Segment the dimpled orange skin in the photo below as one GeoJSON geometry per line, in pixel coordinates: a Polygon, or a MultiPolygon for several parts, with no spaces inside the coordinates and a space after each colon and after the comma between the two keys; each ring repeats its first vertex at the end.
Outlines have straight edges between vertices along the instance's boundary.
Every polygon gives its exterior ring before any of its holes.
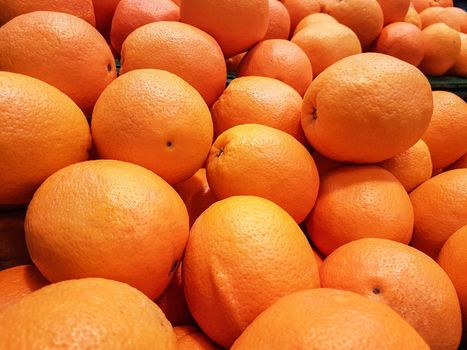
{"type": "Polygon", "coordinates": [[[30,263],[30,259],[25,242],[24,225],[25,210],[19,210],[15,211],[6,211],[0,212],[0,270],[7,268],[30,263]]]}
{"type": "Polygon", "coordinates": [[[308,26],[312,24],[325,22],[338,23],[336,19],[329,15],[324,13],[316,13],[309,15],[302,19],[296,27],[294,32],[294,36],[301,30],[308,26]]]}
{"type": "Polygon", "coordinates": [[[305,52],[297,45],[289,41],[276,39],[277,40],[268,40],[261,42],[249,51],[242,60],[239,65],[237,75],[238,77],[247,76],[263,76],[277,79],[287,84],[292,87],[303,97],[313,78],[313,73],[311,64],[305,52]]]}
{"type": "Polygon", "coordinates": [[[453,285],[448,276],[436,262],[426,255],[416,249],[401,243],[383,239],[368,238],[349,243],[339,248],[326,258],[320,270],[322,287],[346,290],[357,293],[371,300],[383,303],[391,307],[409,323],[415,328],[433,350],[455,350],[460,342],[462,327],[459,302],[453,285]]]}
{"type": "Polygon", "coordinates": [[[425,142],[420,139],[415,145],[400,154],[378,164],[379,165],[389,171],[399,180],[406,190],[408,192],[410,192],[419,185],[431,178],[433,168],[429,149],[425,142]]]}
{"type": "Polygon", "coordinates": [[[287,9],[290,15],[291,21],[291,31],[293,32],[300,21],[307,16],[311,14],[320,12],[320,4],[318,0],[282,0],[282,2],[287,9]]]}
{"type": "Polygon", "coordinates": [[[26,13],[37,11],[54,11],[67,13],[81,18],[93,26],[97,25],[96,24],[92,0],[17,0],[13,1],[9,0],[0,0],[0,7],[2,10],[0,14],[0,26],[1,26],[13,18],[26,13]]]}
{"type": "Polygon", "coordinates": [[[219,136],[223,132],[237,125],[254,123],[269,126],[286,132],[294,137],[303,144],[306,140],[301,125],[301,114],[302,98],[293,88],[278,80],[265,77],[250,76],[234,79],[211,109],[213,119],[215,136],[219,136]]]}
{"type": "Polygon", "coordinates": [[[430,125],[423,136],[423,140],[429,147],[433,164],[433,170],[443,168],[451,164],[461,157],[467,150],[467,104],[458,96],[450,92],[444,91],[433,91],[434,110],[430,125]]]}
{"type": "Polygon", "coordinates": [[[386,25],[390,23],[399,22],[403,21],[406,14],[410,6],[410,0],[377,0],[383,12],[384,20],[384,24],[386,25]]]}
{"type": "Polygon", "coordinates": [[[250,196],[236,196],[215,203],[201,215],[192,227],[183,262],[183,273],[184,289],[188,304],[193,316],[203,331],[213,340],[224,347],[229,348],[246,327],[263,311],[281,297],[296,291],[319,287],[318,270],[313,252],[300,228],[286,212],[272,202],[262,198],[250,196]]]}
{"type": "Polygon", "coordinates": [[[157,22],[148,24],[137,29],[129,35],[122,48],[122,65],[120,75],[136,69],[151,68],[165,70],[179,76],[195,88],[201,95],[209,106],[217,99],[225,88],[226,76],[226,65],[220,47],[212,37],[204,32],[192,26],[183,23],[173,22],[157,22]]]}
{"type": "Polygon", "coordinates": [[[414,8],[410,7],[404,19],[404,22],[413,24],[416,26],[420,29],[422,28],[422,26],[421,19],[418,13],[414,8]]]}
{"type": "Polygon", "coordinates": [[[317,170],[313,159],[305,147],[290,135],[280,130],[257,124],[245,124],[233,127],[220,135],[213,144],[207,162],[207,176],[211,189],[218,199],[222,199],[237,195],[253,195],[268,199],[280,206],[290,214],[298,224],[302,222],[311,210],[315,203],[319,187],[319,179],[317,170]]]}
{"type": "Polygon", "coordinates": [[[362,51],[359,39],[351,29],[339,23],[325,22],[309,25],[298,33],[292,38],[292,42],[296,44],[304,50],[310,60],[313,69],[314,77],[318,76],[325,69],[345,57],[361,53],[362,51]]]}
{"type": "Polygon", "coordinates": [[[41,288],[49,283],[33,265],[22,265],[13,267],[0,271],[0,312],[9,305],[13,304],[32,292],[41,288]]]}
{"type": "Polygon", "coordinates": [[[429,81],[416,67],[398,59],[378,53],[365,53],[344,58],[327,69],[315,79],[306,93],[302,110],[302,126],[309,142],[318,152],[334,160],[361,163],[379,162],[391,158],[412,146],[420,139],[427,128],[433,111],[433,98],[429,81]],[[365,96],[364,100],[356,97],[365,96]]]}
{"type": "Polygon", "coordinates": [[[206,32],[214,37],[221,47],[225,57],[228,58],[247,50],[258,42],[262,40],[268,29],[269,23],[269,4],[268,0],[192,0],[188,1],[182,1],[180,9],[181,11],[181,21],[192,25],[206,32]]]}
{"type": "Polygon", "coordinates": [[[83,20],[69,14],[44,11],[39,11],[18,16],[0,28],[0,52],[4,53],[0,57],[0,70],[15,72],[31,76],[44,81],[56,87],[70,97],[83,111],[86,115],[90,115],[93,107],[100,94],[109,83],[116,78],[115,62],[112,53],[105,40],[93,26],[83,20]]]}
{"type": "Polygon", "coordinates": [[[450,12],[446,8],[440,7],[430,7],[420,12],[420,16],[422,23],[422,27],[423,29],[433,24],[438,23],[444,23],[456,31],[460,31],[461,25],[462,24],[458,21],[458,17],[452,16],[450,12]]]}
{"type": "Polygon", "coordinates": [[[321,4],[321,12],[331,15],[340,23],[348,27],[355,32],[359,39],[364,50],[367,49],[382,30],[384,21],[383,13],[380,6],[376,0],[320,0],[321,4]]]}
{"type": "Polygon", "coordinates": [[[411,240],[414,218],[413,211],[409,197],[399,181],[388,171],[380,167],[367,165],[368,166],[342,166],[325,174],[321,179],[320,191],[315,206],[306,222],[306,226],[309,237],[320,252],[326,256],[342,245],[354,240],[369,237],[376,237],[389,239],[407,244],[411,240]]]}
{"type": "Polygon", "coordinates": [[[92,133],[99,156],[106,159],[116,159],[137,164],[150,169],[172,185],[187,180],[202,166],[209,152],[213,137],[213,129],[210,111],[198,92],[185,81],[173,74],[163,70],[145,69],[132,71],[121,76],[104,91],[96,104],[92,120],[92,133]]]}
{"type": "Polygon", "coordinates": [[[287,40],[289,36],[291,24],[290,16],[286,8],[280,1],[276,0],[269,0],[269,24],[268,29],[263,39],[263,40],[274,39],[283,39],[287,40]]]}
{"type": "Polygon", "coordinates": [[[372,51],[393,56],[416,66],[418,66],[424,57],[424,49],[422,33],[420,29],[413,24],[402,22],[395,22],[384,27],[379,37],[373,44],[372,51]]]}
{"type": "Polygon", "coordinates": [[[85,277],[101,277],[125,282],[140,290],[152,299],[157,298],[168,285],[182,256],[189,233],[189,221],[185,205],[174,189],[152,172],[133,164],[110,160],[97,160],[76,164],[65,168],[48,178],[38,190],[28,208],[25,224],[26,240],[33,262],[47,279],[52,282],[85,277]]]}
{"type": "Polygon", "coordinates": [[[460,32],[461,44],[461,50],[456,62],[453,67],[449,70],[448,74],[463,77],[467,76],[467,34],[461,33],[460,32]]]}
{"type": "Polygon", "coordinates": [[[221,348],[214,343],[204,334],[196,328],[191,326],[181,326],[173,328],[177,337],[178,350],[220,350],[221,348]]]}
{"type": "Polygon", "coordinates": [[[97,278],[66,281],[50,285],[28,295],[18,302],[6,308],[0,316],[2,326],[0,330],[0,349],[6,350],[29,349],[27,350],[55,349],[59,348],[66,349],[77,348],[81,349],[124,350],[138,349],[143,350],[177,350],[176,337],[172,327],[159,308],[139,291],[123,283],[97,278]]]}
{"type": "Polygon", "coordinates": [[[142,0],[123,0],[119,2],[113,17],[111,31],[110,35],[113,48],[118,52],[121,52],[121,47],[124,41],[132,31],[148,23],[160,21],[178,21],[180,17],[180,11],[178,6],[170,0],[158,0],[154,1],[142,0]]]}
{"type": "Polygon", "coordinates": [[[295,349],[313,349],[328,350],[341,349],[345,350],[358,349],[375,349],[388,350],[415,349],[420,350],[429,348],[417,332],[395,312],[390,308],[382,304],[371,302],[354,293],[333,289],[321,288],[293,293],[282,298],[261,314],[255,320],[236,341],[231,350],[267,349],[272,350],[295,349]]]}
{"type": "Polygon", "coordinates": [[[455,169],[440,174],[427,181],[414,190],[410,195],[414,210],[414,215],[415,219],[413,236],[411,245],[432,257],[436,258],[445,241],[457,230],[464,226],[467,222],[467,169],[455,169]]]}
{"type": "Polygon", "coordinates": [[[49,176],[58,170],[68,165],[88,159],[88,153],[92,142],[89,128],[86,118],[76,104],[68,97],[55,88],[43,82],[24,75],[6,72],[0,72],[0,147],[1,151],[0,164],[0,205],[24,204],[29,202],[38,186],[49,176]]]}
{"type": "Polygon", "coordinates": [[[456,62],[461,50],[461,43],[460,34],[455,30],[442,23],[435,23],[422,30],[423,41],[425,49],[424,58],[419,66],[420,70],[427,75],[440,76],[446,73],[456,62]]]}

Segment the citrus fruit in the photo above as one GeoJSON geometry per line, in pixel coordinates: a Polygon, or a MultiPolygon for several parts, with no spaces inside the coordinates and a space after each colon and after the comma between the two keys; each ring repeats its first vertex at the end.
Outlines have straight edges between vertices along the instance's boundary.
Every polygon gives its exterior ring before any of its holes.
{"type": "Polygon", "coordinates": [[[287,9],[290,15],[291,23],[291,31],[293,32],[300,21],[307,16],[311,14],[320,12],[320,2],[317,0],[282,0],[282,2],[287,9]]]}
{"type": "Polygon", "coordinates": [[[338,23],[336,19],[329,15],[324,13],[314,13],[307,16],[300,21],[296,27],[294,32],[294,36],[300,31],[310,25],[313,24],[325,22],[338,23]]]}
{"type": "Polygon", "coordinates": [[[467,168],[467,153],[465,154],[455,162],[450,165],[450,166],[446,168],[448,170],[464,168],[467,168]]]}
{"type": "Polygon", "coordinates": [[[383,12],[384,20],[385,25],[396,22],[400,22],[404,20],[406,14],[410,6],[410,0],[377,0],[383,12]]]}
{"type": "Polygon", "coordinates": [[[287,40],[289,36],[291,23],[290,16],[286,8],[280,1],[276,0],[269,0],[269,22],[268,29],[263,39],[263,40],[272,39],[283,39],[287,40]]]}
{"type": "Polygon", "coordinates": [[[458,7],[447,7],[445,10],[449,13],[452,18],[453,18],[459,23],[461,32],[463,33],[467,33],[467,15],[466,11],[462,8],[458,7]]]}
{"type": "Polygon", "coordinates": [[[236,126],[224,132],[217,138],[212,147],[207,162],[207,176],[210,187],[217,198],[222,199],[237,195],[253,195],[269,199],[283,208],[299,223],[303,221],[314,205],[319,187],[319,180],[317,170],[313,160],[306,148],[290,135],[282,131],[269,127],[257,124],[245,124],[236,126]]]}
{"type": "Polygon", "coordinates": [[[37,191],[28,208],[25,224],[26,240],[32,260],[44,276],[51,282],[87,277],[102,277],[121,281],[129,284],[140,290],[152,299],[158,297],[168,285],[179,264],[188,238],[189,226],[188,215],[183,202],[173,188],[152,172],[133,164],[110,160],[97,160],[75,164],[57,172],[46,180],[37,191]]]}
{"type": "Polygon", "coordinates": [[[461,50],[459,55],[454,65],[449,71],[448,74],[463,77],[467,76],[467,34],[461,33],[460,32],[461,44],[461,50]]]}
{"type": "Polygon", "coordinates": [[[97,99],[106,86],[116,77],[116,70],[113,56],[103,37],[88,23],[81,19],[69,14],[45,11],[38,11],[18,16],[0,28],[0,70],[13,72],[28,75],[44,81],[54,86],[70,97],[83,111],[86,115],[90,115],[97,99]]]}
{"type": "Polygon", "coordinates": [[[313,81],[304,98],[302,113],[302,126],[308,140],[315,149],[326,157],[337,160],[359,163],[379,162],[397,155],[415,144],[422,136],[429,124],[433,110],[431,86],[426,78],[416,67],[398,59],[378,53],[365,53],[344,58],[327,69],[313,81]]]}
{"type": "Polygon", "coordinates": [[[446,9],[442,7],[430,7],[420,12],[420,16],[422,23],[422,28],[425,28],[433,24],[438,23],[443,23],[447,25],[456,31],[460,31],[460,27],[461,23],[459,22],[457,17],[452,16],[450,12],[446,9]]]}
{"type": "Polygon", "coordinates": [[[0,270],[7,268],[30,263],[30,259],[25,242],[24,225],[25,210],[17,210],[15,211],[8,211],[0,212],[0,270]]]}
{"type": "Polygon", "coordinates": [[[89,150],[91,146],[91,137],[89,128],[86,118],[76,104],[68,97],[55,88],[39,80],[19,74],[6,72],[0,72],[0,147],[2,155],[0,159],[0,204],[4,205],[15,204],[24,204],[29,202],[38,186],[50,175],[56,171],[68,165],[87,159],[89,150]]]}
{"type": "Polygon", "coordinates": [[[120,0],[92,0],[94,6],[94,10],[96,19],[96,27],[103,35],[107,37],[110,31],[111,27],[112,19],[116,8],[120,0]]]}
{"type": "Polygon", "coordinates": [[[92,122],[92,133],[98,154],[102,158],[123,160],[143,166],[153,171],[171,184],[177,183],[188,179],[201,167],[209,152],[213,136],[213,129],[211,116],[207,106],[197,91],[182,79],[167,71],[148,69],[141,69],[124,74],[112,83],[101,95],[94,110],[92,122]]]}
{"type": "Polygon", "coordinates": [[[174,328],[175,333],[177,337],[177,344],[179,350],[217,350],[222,349],[214,343],[204,334],[196,328],[192,326],[180,326],[174,328]]]}
{"type": "Polygon", "coordinates": [[[420,30],[422,27],[421,19],[418,13],[414,8],[410,7],[404,19],[404,22],[410,23],[416,25],[420,30]]]}
{"type": "Polygon", "coordinates": [[[452,7],[453,5],[453,0],[411,0],[411,2],[418,13],[419,13],[426,9],[426,8],[433,7],[452,7]]]}
{"type": "Polygon", "coordinates": [[[215,203],[202,214],[192,227],[183,262],[182,273],[185,293],[190,310],[197,323],[208,336],[223,347],[229,347],[242,332],[259,314],[281,297],[299,290],[319,287],[318,270],[313,252],[300,228],[286,212],[272,202],[262,198],[250,196],[236,196],[215,203]]]}
{"type": "Polygon", "coordinates": [[[414,327],[432,349],[457,349],[461,336],[461,319],[459,303],[454,286],[447,275],[437,263],[429,257],[416,249],[400,243],[384,239],[369,238],[351,242],[342,246],[326,258],[320,270],[321,281],[322,287],[341,289],[357,293],[371,300],[383,303],[391,307],[397,312],[410,324],[414,327]]]}

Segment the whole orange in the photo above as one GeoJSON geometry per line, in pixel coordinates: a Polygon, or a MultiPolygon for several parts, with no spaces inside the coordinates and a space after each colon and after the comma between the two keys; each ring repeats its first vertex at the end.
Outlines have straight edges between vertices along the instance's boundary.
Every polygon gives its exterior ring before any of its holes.
{"type": "Polygon", "coordinates": [[[283,39],[287,40],[289,36],[291,24],[290,16],[285,6],[280,1],[276,0],[269,0],[269,22],[268,29],[263,39],[263,40],[274,39],[283,39]]]}
{"type": "Polygon", "coordinates": [[[311,14],[320,12],[320,4],[319,0],[281,0],[284,5],[287,9],[290,15],[291,23],[291,31],[293,32],[300,21],[307,16],[311,14]]]}
{"type": "Polygon", "coordinates": [[[173,328],[177,338],[177,345],[179,350],[217,350],[222,349],[214,343],[203,333],[196,328],[192,326],[181,326],[173,328]]]}
{"type": "Polygon", "coordinates": [[[422,28],[425,28],[433,24],[438,23],[443,23],[447,25],[456,31],[460,31],[461,26],[461,22],[460,22],[458,17],[452,16],[450,12],[445,8],[441,7],[430,7],[420,12],[420,16],[422,23],[422,28]]]}
{"type": "Polygon", "coordinates": [[[30,259],[25,242],[24,225],[25,210],[18,210],[16,211],[10,211],[0,212],[0,270],[16,266],[30,263],[30,259]]]}
{"type": "Polygon", "coordinates": [[[327,14],[323,13],[314,13],[305,17],[298,23],[293,34],[294,36],[300,31],[306,27],[312,24],[325,22],[338,23],[337,20],[333,17],[327,14]]]}
{"type": "Polygon", "coordinates": [[[383,12],[384,20],[385,25],[396,22],[400,22],[403,21],[406,14],[410,6],[410,0],[377,0],[383,12]]]}
{"type": "Polygon", "coordinates": [[[461,32],[467,34],[467,13],[463,8],[457,7],[447,7],[445,10],[449,13],[451,17],[457,21],[460,25],[460,28],[461,32]]]}

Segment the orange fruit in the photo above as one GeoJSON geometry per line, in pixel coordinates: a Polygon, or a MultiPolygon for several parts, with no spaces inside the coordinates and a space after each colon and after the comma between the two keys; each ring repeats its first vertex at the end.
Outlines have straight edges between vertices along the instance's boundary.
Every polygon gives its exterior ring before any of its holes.
{"type": "Polygon", "coordinates": [[[17,302],[25,296],[43,287],[49,283],[33,265],[18,265],[20,266],[13,267],[0,271],[0,311],[1,311],[8,306],[17,302]]]}
{"type": "Polygon", "coordinates": [[[411,245],[427,254],[433,258],[436,258],[445,241],[457,230],[467,224],[467,212],[465,209],[467,206],[467,169],[455,169],[440,174],[427,181],[414,190],[410,195],[414,211],[414,230],[411,245]]]}
{"type": "Polygon", "coordinates": [[[308,140],[315,149],[325,156],[334,160],[361,163],[379,162],[397,155],[415,144],[422,136],[429,124],[433,110],[431,86],[426,78],[416,67],[393,57],[376,53],[364,53],[342,59],[321,73],[312,83],[305,96],[302,111],[302,126],[308,140]]]}
{"type": "Polygon", "coordinates": [[[282,0],[283,5],[286,7],[290,15],[291,23],[291,31],[293,32],[300,21],[307,16],[311,14],[320,12],[320,4],[318,0],[282,0]]]}
{"type": "Polygon", "coordinates": [[[175,22],[158,22],[148,24],[133,31],[124,43],[122,50],[122,61],[121,74],[137,69],[150,68],[166,70],[182,78],[196,89],[201,95],[209,106],[217,99],[225,88],[226,78],[226,65],[219,46],[212,37],[198,29],[187,24],[175,22]]]}
{"type": "Polygon", "coordinates": [[[327,22],[315,23],[304,28],[292,38],[292,42],[296,44],[304,50],[310,60],[313,69],[314,77],[318,76],[325,69],[345,57],[361,53],[362,51],[359,39],[353,31],[344,25],[327,21],[327,22]]]}
{"type": "Polygon", "coordinates": [[[467,13],[464,9],[457,7],[448,7],[445,9],[447,13],[459,23],[461,32],[463,33],[467,33],[467,13]]]}
{"type": "Polygon", "coordinates": [[[313,252],[300,228],[286,212],[272,202],[262,198],[250,196],[236,196],[215,203],[202,214],[192,227],[183,262],[183,272],[184,289],[188,304],[193,316],[203,331],[218,344],[228,348],[251,322],[263,311],[284,295],[300,290],[319,287],[318,270],[313,252]]]}
{"type": "Polygon", "coordinates": [[[294,32],[294,36],[300,31],[310,25],[313,24],[325,22],[338,23],[336,19],[329,15],[324,13],[314,13],[305,17],[300,21],[296,27],[294,32]]]}
{"type": "Polygon", "coordinates": [[[189,214],[190,222],[190,228],[199,215],[217,200],[210,188],[208,182],[207,183],[206,168],[201,168],[192,177],[185,181],[174,185],[174,187],[186,205],[189,214]]]}
{"type": "Polygon", "coordinates": [[[0,7],[2,10],[0,14],[0,26],[1,26],[10,20],[20,15],[36,11],[53,11],[67,13],[81,18],[93,26],[97,25],[96,24],[92,0],[60,0],[56,1],[44,0],[18,0],[14,1],[8,0],[0,0],[0,7]]]}
{"type": "Polygon", "coordinates": [[[444,91],[433,91],[434,110],[430,125],[423,136],[423,140],[429,147],[433,164],[433,170],[446,167],[454,162],[467,152],[467,104],[458,96],[450,92],[444,91]]]}
{"type": "Polygon", "coordinates": [[[467,34],[461,33],[460,32],[461,44],[461,48],[460,53],[454,65],[449,71],[448,74],[463,77],[467,76],[467,34]]]}
{"type": "Polygon", "coordinates": [[[414,8],[410,7],[404,19],[404,22],[410,23],[416,25],[420,30],[422,27],[421,19],[418,13],[414,8]]]}
{"type": "Polygon", "coordinates": [[[313,159],[305,147],[289,134],[273,128],[257,124],[246,124],[236,126],[224,132],[217,138],[212,147],[207,162],[207,176],[211,189],[218,199],[239,195],[253,195],[269,199],[284,209],[299,223],[303,221],[311,210],[316,200],[319,186],[319,180],[317,170],[313,159]]]}
{"type": "Polygon", "coordinates": [[[320,288],[312,290],[306,290],[294,293],[282,298],[261,314],[254,321],[236,341],[231,350],[269,349],[273,350],[292,349],[383,349],[387,350],[406,349],[429,349],[418,333],[395,312],[383,304],[371,302],[356,294],[344,291],[320,288]]]}
{"type": "Polygon", "coordinates": [[[456,169],[467,168],[467,153],[464,154],[464,155],[455,162],[450,165],[447,169],[448,170],[456,169]]]}
{"type": "Polygon", "coordinates": [[[276,0],[269,0],[269,22],[268,29],[263,39],[263,40],[272,39],[283,39],[287,40],[289,36],[291,23],[290,16],[286,8],[280,1],[276,0]]]}
{"type": "Polygon", "coordinates": [[[460,31],[460,27],[461,23],[459,22],[457,17],[452,16],[450,12],[446,9],[442,7],[430,7],[420,12],[420,16],[422,23],[422,28],[425,28],[433,24],[438,23],[443,23],[447,25],[456,31],[460,31]]]}
{"type": "Polygon", "coordinates": [[[92,120],[92,132],[97,151],[101,158],[123,160],[143,166],[153,171],[171,184],[187,180],[202,166],[209,152],[213,137],[212,119],[208,108],[202,98],[194,88],[177,76],[166,71],[149,69],[142,69],[129,72],[121,76],[104,91],[96,104],[92,120]]]}
{"type": "Polygon", "coordinates": [[[189,310],[183,290],[182,279],[182,266],[181,264],[167,288],[164,291],[155,301],[169,321],[171,322],[172,326],[180,326],[194,324],[194,321],[189,310]]]}
{"type": "Polygon", "coordinates": [[[25,242],[24,225],[24,221],[25,211],[21,210],[21,211],[0,212],[0,270],[7,268],[30,263],[30,259],[25,242]]]}
{"type": "Polygon", "coordinates": [[[410,6],[410,0],[377,0],[383,12],[384,20],[385,25],[396,22],[402,22],[404,19],[410,6]]]}
{"type": "Polygon", "coordinates": [[[61,168],[88,158],[88,152],[91,147],[91,137],[87,121],[82,112],[71,99],[55,88],[43,82],[24,75],[6,72],[0,72],[0,147],[2,155],[0,159],[0,204],[4,205],[15,204],[23,204],[29,202],[38,186],[50,175],[61,168]]]}
{"type": "Polygon", "coordinates": [[[213,106],[211,110],[214,124],[214,132],[216,136],[237,125],[254,123],[269,126],[286,132],[293,136],[302,143],[306,141],[301,125],[301,114],[302,98],[293,88],[278,80],[265,77],[250,76],[237,78],[231,82],[219,99],[213,106]]]}
{"type": "Polygon", "coordinates": [[[262,76],[277,79],[291,86],[302,96],[304,95],[311,82],[313,77],[312,66],[306,54],[298,45],[286,40],[274,39],[276,40],[267,40],[260,43],[250,50],[243,58],[238,68],[237,77],[248,76],[262,76]]]}
{"type": "Polygon", "coordinates": [[[214,343],[204,334],[196,328],[191,326],[180,326],[174,328],[175,333],[177,337],[177,344],[179,350],[217,350],[222,349],[214,343]]]}
{"type": "Polygon", "coordinates": [[[411,0],[411,2],[418,13],[419,13],[426,9],[426,8],[433,7],[452,7],[453,5],[453,0],[411,0]]]}
{"type": "Polygon", "coordinates": [[[429,257],[416,249],[400,243],[384,239],[368,238],[348,243],[336,250],[325,259],[320,271],[322,287],[341,289],[357,293],[373,301],[378,301],[391,307],[416,329],[432,350],[450,349],[455,350],[459,344],[461,336],[461,319],[459,303],[454,286],[447,275],[437,263],[429,257]]]}
{"type": "Polygon", "coordinates": [[[459,33],[455,30],[442,23],[437,23],[429,26],[422,30],[424,48],[424,58],[418,68],[427,75],[440,76],[444,74],[455,64],[460,53],[461,45],[461,41],[459,33]]]}
{"type": "Polygon", "coordinates": [[[18,302],[5,309],[0,315],[2,326],[0,330],[0,348],[5,350],[22,349],[36,350],[57,348],[72,349],[70,348],[112,350],[116,349],[167,350],[177,350],[176,337],[172,327],[158,307],[139,291],[123,283],[97,278],[66,281],[50,285],[26,296],[18,302]]]}
{"type": "Polygon", "coordinates": [[[247,50],[258,42],[262,40],[268,29],[269,23],[269,0],[243,0],[229,1],[207,0],[192,0],[190,1],[182,1],[181,6],[181,21],[197,27],[213,36],[219,44],[226,58],[229,58],[247,50]]]}
{"type": "Polygon", "coordinates": [[[315,206],[306,222],[307,232],[312,242],[323,255],[327,256],[339,247],[349,242],[362,238],[373,237],[389,239],[407,244],[411,240],[414,218],[413,211],[409,197],[401,184],[390,172],[380,167],[369,165],[365,166],[343,166],[328,172],[322,176],[319,194],[315,206]]]}
{"type": "Polygon", "coordinates": [[[123,43],[130,33],[142,26],[149,23],[161,21],[178,21],[180,17],[180,10],[178,6],[170,0],[121,0],[116,7],[112,22],[110,36],[113,48],[118,52],[120,52],[123,43]]]}
{"type": "Polygon", "coordinates": [[[378,164],[379,165],[392,173],[401,183],[408,193],[410,192],[419,185],[431,178],[432,170],[433,168],[429,148],[423,140],[419,140],[416,144],[400,154],[378,164]]]}
{"type": "Polygon", "coordinates": [[[350,28],[358,37],[364,49],[368,48],[371,44],[378,36],[383,28],[384,20],[383,13],[380,6],[376,0],[321,0],[321,12],[329,14],[333,17],[340,23],[350,28]]]}
{"type": "Polygon", "coordinates": [[[460,304],[463,318],[463,324],[464,334],[467,334],[467,276],[465,273],[465,266],[467,266],[467,225],[453,233],[444,244],[438,256],[437,261],[442,268],[443,268],[450,278],[456,289],[460,304]]]}
{"type": "Polygon", "coordinates": [[[246,52],[244,52],[239,54],[238,54],[226,60],[227,71],[237,73],[237,71],[241,61],[246,54],[246,52]]]}
{"type": "Polygon", "coordinates": [[[169,283],[180,262],[188,236],[189,226],[188,215],[183,202],[173,188],[152,172],[133,164],[110,160],[95,160],[76,164],[60,170],[46,180],[37,191],[28,208],[25,224],[26,240],[33,262],[47,279],[52,282],[85,277],[103,277],[128,283],[154,299],[162,293],[169,283]]]}
{"type": "Polygon", "coordinates": [[[94,6],[94,10],[96,19],[96,27],[106,38],[110,31],[111,27],[112,19],[116,8],[120,0],[92,0],[94,6]]]}
{"type": "Polygon", "coordinates": [[[18,16],[0,28],[0,52],[4,53],[0,57],[0,70],[8,71],[28,75],[44,81],[56,87],[70,97],[83,111],[86,115],[90,115],[97,99],[106,86],[116,77],[115,61],[111,52],[103,37],[88,23],[81,19],[69,14],[44,11],[39,11],[18,16]]]}
{"type": "Polygon", "coordinates": [[[340,166],[346,164],[326,157],[316,151],[312,151],[311,154],[315,162],[320,178],[326,174],[328,172],[340,166]]]}
{"type": "Polygon", "coordinates": [[[422,33],[420,29],[413,24],[402,22],[395,22],[384,27],[380,35],[373,45],[372,51],[389,55],[400,59],[416,66],[418,66],[424,57],[424,50],[422,33]]]}

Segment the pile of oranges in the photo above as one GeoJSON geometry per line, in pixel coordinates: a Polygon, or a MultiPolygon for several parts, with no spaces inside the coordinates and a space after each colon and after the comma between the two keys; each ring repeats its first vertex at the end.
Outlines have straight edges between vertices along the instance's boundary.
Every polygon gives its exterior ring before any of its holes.
{"type": "Polygon", "coordinates": [[[0,0],[0,349],[178,350],[405,349],[457,350],[467,338],[467,103],[454,93],[432,90],[426,75],[467,75],[467,13],[446,0],[34,0],[0,0]],[[238,76],[226,87],[227,71],[238,76]]]}

